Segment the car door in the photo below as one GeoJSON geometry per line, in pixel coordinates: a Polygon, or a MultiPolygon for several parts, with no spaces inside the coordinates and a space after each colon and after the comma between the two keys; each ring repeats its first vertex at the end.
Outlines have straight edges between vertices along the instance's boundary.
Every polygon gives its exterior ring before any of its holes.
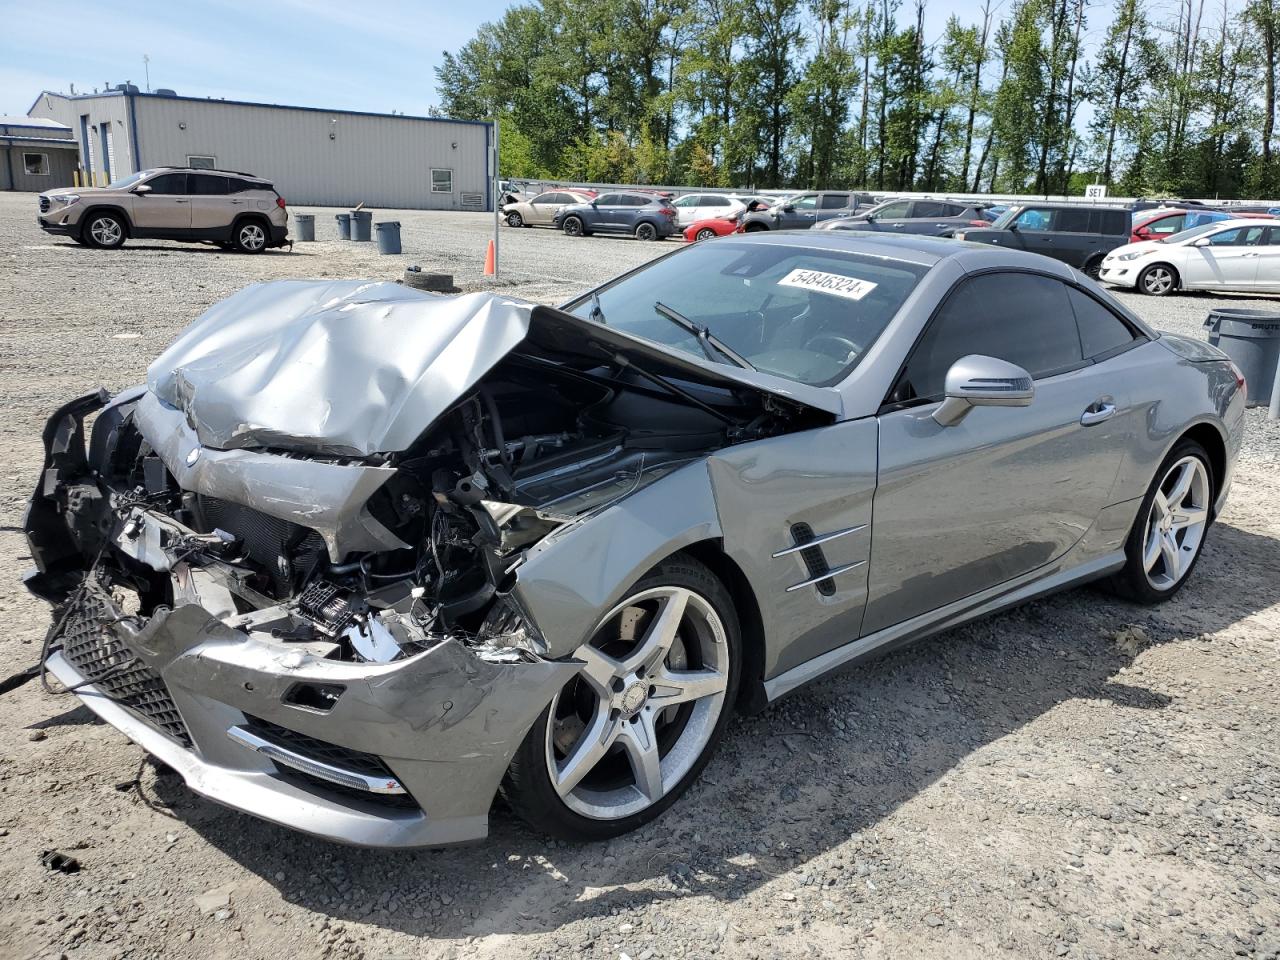
{"type": "Polygon", "coordinates": [[[779,215],[778,229],[785,229],[803,228],[811,225],[815,222],[817,209],[818,193],[811,193],[797,196],[780,208],[779,215]]]}
{"type": "Polygon", "coordinates": [[[1009,225],[1009,242],[1011,246],[1030,252],[1053,256],[1054,244],[1050,232],[1054,227],[1056,209],[1029,206],[1022,209],[1009,225]]]}
{"type": "MultiPolygon", "coordinates": [[[[862,631],[869,634],[1029,573],[1060,557],[1082,538],[1109,500],[1133,427],[1122,364],[1086,360],[1073,300],[1080,292],[1055,278],[1034,273],[1001,271],[966,277],[947,297],[916,344],[879,416],[879,474],[875,498],[868,606],[862,631]],[[1035,400],[1027,407],[975,407],[956,425],[943,427],[930,417],[942,398],[946,372],[957,359],[971,353],[991,356],[1024,366],[1034,379],[1035,400]]],[[[1110,315],[1128,343],[1136,338],[1120,318],[1110,315]]],[[[1106,339],[1091,333],[1091,345],[1106,339]]]]}
{"type": "Polygon", "coordinates": [[[1186,287],[1240,290],[1252,290],[1258,278],[1259,250],[1265,226],[1255,226],[1229,228],[1199,239],[1184,247],[1185,257],[1182,273],[1183,282],[1186,287]]]}
{"type": "Polygon", "coordinates": [[[1280,226],[1269,226],[1264,229],[1263,237],[1257,248],[1258,256],[1258,265],[1255,280],[1255,287],[1260,290],[1276,291],[1280,289],[1280,226]]]}
{"type": "Polygon", "coordinates": [[[568,202],[568,198],[563,194],[555,192],[547,192],[533,198],[528,204],[529,214],[528,223],[535,225],[550,225],[557,211],[568,202]]]}
{"type": "Polygon", "coordinates": [[[814,219],[819,222],[842,216],[848,216],[851,212],[851,195],[846,193],[823,192],[819,197],[814,219]]]}
{"type": "Polygon", "coordinates": [[[687,226],[699,219],[698,212],[702,199],[701,195],[690,194],[674,199],[673,205],[677,211],[677,221],[680,226],[687,226]]]}
{"type": "Polygon", "coordinates": [[[608,231],[615,228],[611,225],[615,222],[620,197],[616,194],[602,194],[594,199],[583,214],[588,230],[608,231]]]}
{"type": "Polygon", "coordinates": [[[186,173],[163,173],[144,182],[149,190],[139,193],[135,191],[133,219],[135,232],[141,235],[160,237],[186,233],[191,228],[191,199],[188,193],[186,173]]]}
{"type": "Polygon", "coordinates": [[[942,201],[926,200],[913,201],[913,206],[910,219],[902,222],[901,232],[925,235],[938,235],[948,230],[954,229],[957,225],[945,218],[958,216],[964,210],[963,206],[942,201]]]}
{"type": "Polygon", "coordinates": [[[190,204],[191,227],[193,236],[208,238],[226,238],[237,208],[230,203],[230,190],[228,178],[220,175],[191,173],[187,175],[190,204]]]}

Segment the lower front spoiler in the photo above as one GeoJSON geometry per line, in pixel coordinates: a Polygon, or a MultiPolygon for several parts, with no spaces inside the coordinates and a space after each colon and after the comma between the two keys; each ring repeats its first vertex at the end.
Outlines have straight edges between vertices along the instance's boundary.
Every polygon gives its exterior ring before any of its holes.
{"type": "Polygon", "coordinates": [[[48,669],[98,715],[180,774],[192,791],[218,803],[285,827],[342,843],[383,848],[441,846],[481,839],[487,834],[488,811],[511,758],[538,714],[581,665],[577,661],[490,662],[456,640],[447,640],[415,656],[389,663],[365,664],[329,660],[229,626],[194,604],[158,612],[140,631],[109,623],[119,611],[108,607],[104,626],[115,645],[87,657],[83,630],[47,659],[48,669]],[[122,686],[126,664],[137,660],[152,672],[172,707],[158,716],[124,700],[140,686],[122,686]],[[300,705],[292,695],[299,685],[339,690],[331,705],[300,705]],[[85,662],[118,664],[105,674],[81,668],[85,662]],[[353,769],[345,757],[367,765],[353,769]]]}
{"type": "MultiPolygon", "coordinates": [[[[322,797],[278,778],[266,770],[231,769],[206,762],[110,699],[91,684],[74,691],[93,712],[178,773],[192,791],[212,801],[278,825],[327,839],[354,845],[386,848],[440,846],[482,839],[487,835],[487,813],[441,820],[430,819],[423,813],[366,812],[322,797]]],[[[48,671],[69,687],[84,680],[58,652],[47,661],[48,671]]]]}

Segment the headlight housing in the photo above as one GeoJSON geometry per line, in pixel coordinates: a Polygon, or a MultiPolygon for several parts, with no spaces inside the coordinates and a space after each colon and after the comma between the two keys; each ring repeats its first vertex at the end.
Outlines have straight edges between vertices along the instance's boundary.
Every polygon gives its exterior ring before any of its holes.
{"type": "Polygon", "coordinates": [[[1119,255],[1116,259],[1123,261],[1132,261],[1143,255],[1138,252],[1130,252],[1119,255]]]}
{"type": "Polygon", "coordinates": [[[77,202],[81,199],[79,195],[72,193],[67,194],[50,195],[51,200],[68,206],[77,202]]]}

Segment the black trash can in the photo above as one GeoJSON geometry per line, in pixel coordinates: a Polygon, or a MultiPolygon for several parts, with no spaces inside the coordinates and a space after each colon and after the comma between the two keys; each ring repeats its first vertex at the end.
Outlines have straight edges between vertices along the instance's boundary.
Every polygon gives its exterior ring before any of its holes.
{"type": "Polygon", "coordinates": [[[335,214],[335,219],[337,223],[340,240],[351,240],[351,228],[350,230],[351,216],[347,213],[335,214]]]}
{"type": "Polygon", "coordinates": [[[387,221],[375,223],[375,230],[379,254],[398,254],[402,252],[400,234],[400,223],[396,221],[387,221]]]}
{"type": "Polygon", "coordinates": [[[351,234],[350,238],[354,241],[370,242],[372,238],[372,212],[367,210],[354,210],[350,212],[351,234]]]}
{"type": "Polygon", "coordinates": [[[298,241],[315,241],[315,219],[314,215],[308,214],[294,214],[293,217],[298,241]]]}
{"type": "Polygon", "coordinates": [[[1248,406],[1269,404],[1280,358],[1280,313],[1246,308],[1219,308],[1210,312],[1204,324],[1207,329],[1210,344],[1219,347],[1234,361],[1246,378],[1248,386],[1248,406]]]}

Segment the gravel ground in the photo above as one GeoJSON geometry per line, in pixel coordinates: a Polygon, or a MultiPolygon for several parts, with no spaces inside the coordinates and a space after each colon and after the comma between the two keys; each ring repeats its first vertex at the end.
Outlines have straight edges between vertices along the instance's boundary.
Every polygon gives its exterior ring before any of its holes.
{"type": "MultiPolygon", "coordinates": [[[[630,957],[1008,957],[1275,956],[1280,949],[1280,770],[1276,632],[1280,617],[1279,429],[1255,409],[1230,505],[1211,535],[1194,579],[1176,600],[1157,609],[1131,607],[1093,589],[1075,590],[949,633],[817,684],[756,717],[738,721],[699,784],[657,824],[609,845],[552,844],[530,834],[499,805],[486,843],[454,850],[384,853],[330,846],[202,802],[72,699],[46,696],[34,682],[0,699],[0,957],[260,958],[287,944],[301,957],[630,957]],[[39,863],[48,848],[77,857],[83,869],[66,876],[39,863]]],[[[32,196],[0,195],[0,465],[0,609],[9,624],[0,639],[7,674],[34,661],[48,615],[17,583],[29,560],[17,526],[38,466],[40,426],[57,402],[103,383],[114,390],[139,380],[148,360],[204,307],[253,280],[289,277],[397,277],[407,262],[454,272],[464,290],[484,288],[481,266],[491,220],[479,215],[377,212],[402,221],[406,256],[380,258],[370,246],[322,242],[251,258],[157,241],[100,253],[47,237],[36,229],[32,196]]],[[[606,239],[572,241],[549,231],[503,231],[505,278],[514,292],[550,302],[676,246],[606,239]]],[[[1216,298],[1128,299],[1156,327],[1194,335],[1216,298]]],[[[321,236],[333,236],[332,211],[318,211],[321,236]]]]}

